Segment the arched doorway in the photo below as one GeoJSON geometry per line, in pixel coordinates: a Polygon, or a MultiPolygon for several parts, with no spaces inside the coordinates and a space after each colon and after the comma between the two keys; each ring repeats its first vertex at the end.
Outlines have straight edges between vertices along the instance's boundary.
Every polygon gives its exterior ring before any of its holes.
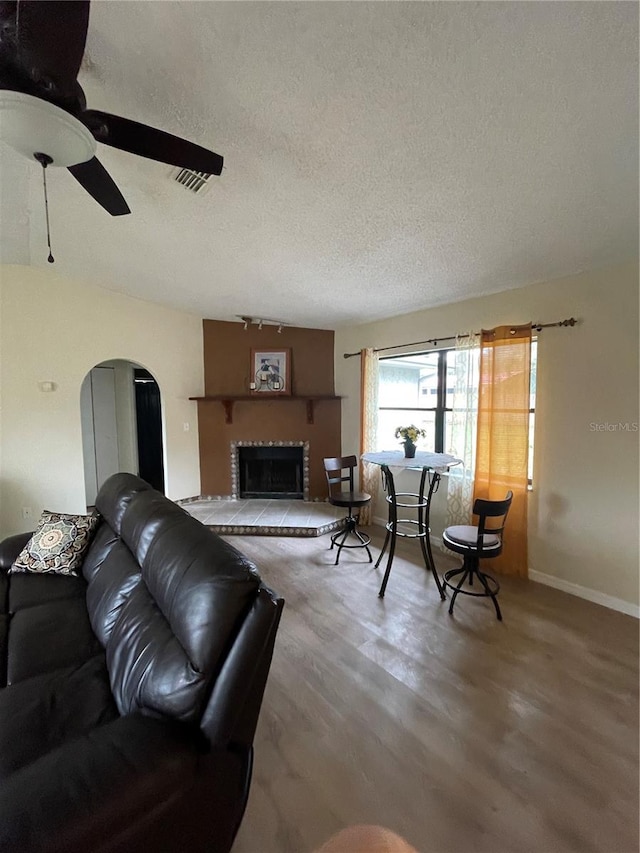
{"type": "Polygon", "coordinates": [[[119,471],[127,471],[139,475],[159,491],[164,492],[164,477],[161,394],[157,381],[147,369],[129,360],[113,359],[96,365],[86,376],[82,384],[80,399],[85,482],[87,506],[93,506],[99,488],[108,477],[119,471]]]}

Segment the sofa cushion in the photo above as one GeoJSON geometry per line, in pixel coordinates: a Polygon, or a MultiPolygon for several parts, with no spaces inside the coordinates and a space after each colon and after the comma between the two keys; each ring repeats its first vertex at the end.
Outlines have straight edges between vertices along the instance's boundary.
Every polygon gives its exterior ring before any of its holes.
{"type": "Polygon", "coordinates": [[[140,568],[130,551],[122,541],[118,539],[105,555],[99,566],[96,567],[87,590],[87,605],[92,628],[102,645],[106,647],[111,631],[119,616],[122,607],[136,586],[143,584],[140,568]]]}
{"type": "Polygon", "coordinates": [[[32,532],[28,532],[8,537],[0,543],[0,570],[5,570],[1,574],[7,571],[15,561],[21,551],[32,536],[32,532]]]}
{"type": "Polygon", "coordinates": [[[6,684],[6,667],[8,643],[9,615],[4,614],[0,614],[0,686],[4,687],[6,684]]]}
{"type": "Polygon", "coordinates": [[[83,579],[79,577],[53,574],[42,575],[30,573],[18,573],[11,576],[11,580],[8,597],[8,613],[14,613],[27,608],[60,600],[71,598],[84,599],[87,587],[83,579]]]}
{"type": "Polygon", "coordinates": [[[92,631],[87,612],[85,595],[48,602],[19,610],[11,616],[7,657],[7,684],[13,684],[61,668],[80,664],[101,651],[101,646],[92,631]]]}
{"type": "Polygon", "coordinates": [[[191,728],[171,721],[133,715],[101,725],[42,755],[39,759],[20,768],[0,785],[0,849],[5,853],[92,853],[108,851],[123,853],[214,851],[229,850],[231,843],[218,842],[220,834],[228,831],[228,824],[237,824],[239,776],[233,769],[241,760],[231,753],[221,755],[216,764],[216,775],[200,776],[198,789],[194,790],[202,757],[202,749],[191,728]],[[222,798],[216,789],[222,786],[228,797],[222,798]]]}
{"type": "Polygon", "coordinates": [[[10,572],[56,573],[64,575],[76,576],[89,544],[93,533],[98,523],[98,517],[94,515],[80,515],[43,511],[37,528],[11,567],[10,572]]]}
{"type": "Polygon", "coordinates": [[[198,720],[225,655],[243,617],[256,596],[260,581],[252,563],[176,505],[171,505],[156,491],[135,494],[122,521],[122,538],[141,566],[142,580],[120,604],[120,611],[107,640],[107,659],[113,695],[122,715],[141,710],[187,721],[198,720]]]}
{"type": "Polygon", "coordinates": [[[87,583],[91,583],[92,580],[112,551],[117,547],[120,542],[120,538],[109,525],[103,521],[98,527],[82,565],[82,574],[87,583]]]}
{"type": "Polygon", "coordinates": [[[110,692],[108,675],[103,653],[77,666],[58,670],[31,678],[0,691],[0,779],[4,779],[11,773],[64,743],[116,718],[118,714],[110,692]]]}
{"type": "Polygon", "coordinates": [[[112,476],[102,485],[96,498],[96,509],[115,533],[120,535],[122,520],[131,502],[138,493],[153,490],[150,485],[132,474],[126,473],[119,473],[112,476]]]}

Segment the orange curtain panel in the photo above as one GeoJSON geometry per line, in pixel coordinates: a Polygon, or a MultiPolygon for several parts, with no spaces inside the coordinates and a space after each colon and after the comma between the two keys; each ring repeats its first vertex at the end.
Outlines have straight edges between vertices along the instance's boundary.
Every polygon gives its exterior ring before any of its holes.
{"type": "Polygon", "coordinates": [[[530,395],[531,324],[524,326],[504,326],[488,331],[482,330],[481,342],[477,445],[474,491],[474,499],[503,500],[510,489],[514,495],[506,526],[503,552],[499,557],[491,560],[492,567],[502,574],[528,577],[527,519],[530,395]]]}

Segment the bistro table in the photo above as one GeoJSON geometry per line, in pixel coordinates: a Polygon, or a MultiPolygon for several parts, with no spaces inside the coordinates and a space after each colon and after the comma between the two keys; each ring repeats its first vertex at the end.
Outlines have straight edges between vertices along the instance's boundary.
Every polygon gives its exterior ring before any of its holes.
{"type": "Polygon", "coordinates": [[[438,489],[442,473],[454,465],[461,464],[462,460],[447,454],[417,451],[414,458],[406,458],[401,451],[366,452],[360,457],[363,461],[380,466],[388,507],[388,521],[386,525],[386,537],[375,567],[379,566],[389,545],[389,550],[385,572],[378,596],[384,597],[394,556],[397,537],[419,539],[426,568],[431,571],[442,601],[446,598],[443,586],[438,575],[433,557],[429,535],[429,516],[432,496],[438,489]],[[395,487],[394,473],[406,469],[415,469],[422,470],[418,492],[397,492],[395,487]],[[417,510],[417,519],[398,518],[398,508],[411,508],[417,510]]]}

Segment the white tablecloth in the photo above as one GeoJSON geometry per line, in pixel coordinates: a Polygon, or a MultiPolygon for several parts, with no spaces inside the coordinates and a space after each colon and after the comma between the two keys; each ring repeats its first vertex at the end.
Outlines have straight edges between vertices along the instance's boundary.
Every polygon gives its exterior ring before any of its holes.
{"type": "Polygon", "coordinates": [[[405,458],[403,451],[384,451],[380,452],[366,452],[360,457],[363,461],[379,465],[387,465],[390,469],[399,470],[410,468],[418,469],[427,468],[443,474],[450,466],[461,464],[462,460],[447,454],[422,451],[416,451],[415,458],[405,458]]]}

